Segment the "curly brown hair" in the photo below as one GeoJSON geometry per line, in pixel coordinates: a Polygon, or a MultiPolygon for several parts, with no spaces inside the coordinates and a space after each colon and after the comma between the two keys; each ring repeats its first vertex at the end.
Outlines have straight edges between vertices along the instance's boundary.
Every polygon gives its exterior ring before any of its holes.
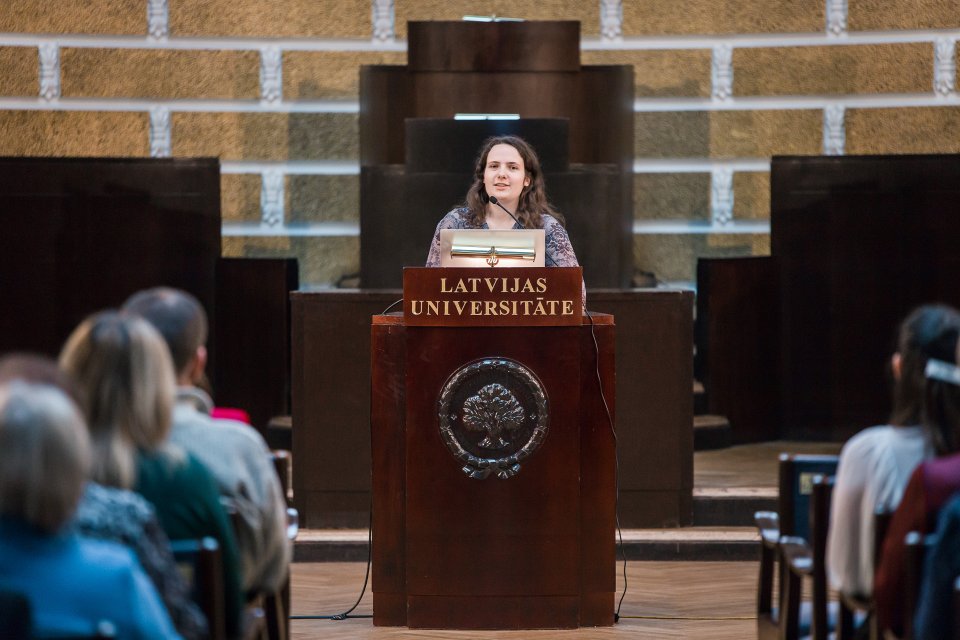
{"type": "Polygon", "coordinates": [[[549,214],[564,224],[564,217],[548,202],[543,174],[537,154],[531,145],[516,135],[493,136],[484,141],[477,158],[474,173],[474,182],[468,190],[463,206],[468,209],[468,218],[473,225],[480,226],[485,221],[486,205],[489,200],[484,187],[484,173],[489,152],[497,144],[506,144],[516,149],[522,158],[526,175],[530,180],[530,185],[521,192],[517,210],[515,214],[525,228],[534,229],[543,227],[542,214],[549,214]]]}

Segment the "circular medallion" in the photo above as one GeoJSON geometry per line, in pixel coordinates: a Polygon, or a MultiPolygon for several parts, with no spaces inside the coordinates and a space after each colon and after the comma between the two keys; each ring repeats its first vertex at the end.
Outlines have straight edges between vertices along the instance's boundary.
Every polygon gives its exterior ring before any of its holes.
{"type": "Polygon", "coordinates": [[[543,385],[532,371],[520,363],[506,358],[486,358],[469,363],[454,372],[442,387],[438,403],[440,434],[447,447],[463,466],[463,470],[469,477],[481,479],[494,475],[503,479],[516,475],[520,469],[520,462],[531,455],[545,440],[549,426],[549,412],[548,401],[543,385]]]}

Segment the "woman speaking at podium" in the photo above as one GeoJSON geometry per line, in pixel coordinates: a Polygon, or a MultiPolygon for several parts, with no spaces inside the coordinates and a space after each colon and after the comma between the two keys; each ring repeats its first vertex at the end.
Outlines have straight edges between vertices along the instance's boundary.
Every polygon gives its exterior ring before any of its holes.
{"type": "Polygon", "coordinates": [[[498,136],[486,139],[478,156],[474,174],[474,181],[467,193],[465,203],[453,209],[443,217],[437,226],[426,263],[427,267],[440,267],[440,231],[446,229],[484,229],[499,230],[522,229],[543,229],[545,233],[545,267],[573,267],[579,265],[563,223],[562,215],[548,202],[541,167],[535,151],[526,141],[516,136],[498,136]]]}

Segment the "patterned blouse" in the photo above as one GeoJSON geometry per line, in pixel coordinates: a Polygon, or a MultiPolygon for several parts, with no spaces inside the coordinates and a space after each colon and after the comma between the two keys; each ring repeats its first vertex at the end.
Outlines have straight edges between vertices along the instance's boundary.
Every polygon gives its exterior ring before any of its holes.
{"type": "Polygon", "coordinates": [[[178,632],[187,640],[208,637],[207,620],[191,598],[190,589],[176,565],[166,534],[160,526],[152,506],[140,495],[131,491],[107,487],[91,482],[86,487],[72,525],[82,536],[121,543],[133,551],[166,606],[171,619],[178,632]]]}

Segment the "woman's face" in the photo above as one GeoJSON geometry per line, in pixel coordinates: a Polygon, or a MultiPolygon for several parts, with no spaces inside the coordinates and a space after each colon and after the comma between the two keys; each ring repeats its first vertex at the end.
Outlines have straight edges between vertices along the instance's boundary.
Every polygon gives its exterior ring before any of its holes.
{"type": "Polygon", "coordinates": [[[530,185],[530,179],[527,175],[522,157],[516,148],[507,144],[497,144],[491,148],[487,155],[484,173],[484,186],[488,195],[494,196],[502,203],[509,208],[515,209],[523,189],[530,185]]]}

